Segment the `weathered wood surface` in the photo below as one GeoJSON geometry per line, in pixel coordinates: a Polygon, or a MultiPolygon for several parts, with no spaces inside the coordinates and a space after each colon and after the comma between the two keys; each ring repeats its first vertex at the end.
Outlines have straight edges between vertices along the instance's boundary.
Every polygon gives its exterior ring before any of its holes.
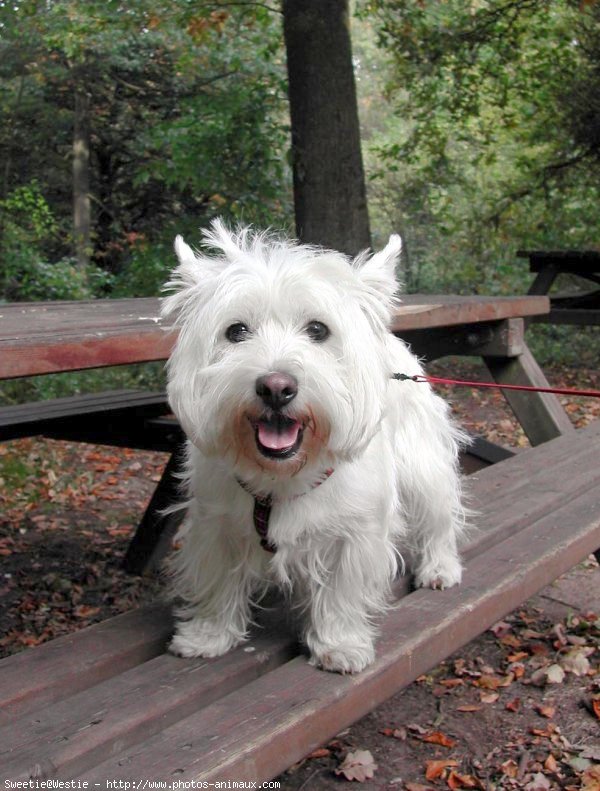
{"type": "MultiPolygon", "coordinates": [[[[167,359],[176,337],[160,319],[160,300],[156,298],[128,299],[66,302],[14,303],[0,306],[0,379],[167,359]]],[[[491,321],[514,317],[538,315],[548,311],[549,303],[546,297],[456,297],[411,295],[405,297],[391,328],[396,331],[491,321]]]]}
{"type": "MultiPolygon", "coordinates": [[[[161,653],[172,628],[169,610],[164,606],[156,605],[121,615],[90,628],[55,639],[36,650],[24,651],[16,658],[0,659],[0,725],[6,725],[37,708],[45,706],[120,673],[161,653]]],[[[3,741],[0,737],[0,750],[3,741]]]]}
{"type": "Polygon", "coordinates": [[[600,274],[600,251],[588,250],[560,250],[556,251],[542,250],[518,250],[516,256],[529,259],[531,272],[537,273],[553,267],[562,271],[584,276],[588,274],[600,274]]]}
{"type": "Polygon", "coordinates": [[[149,611],[123,616],[0,662],[0,701],[4,700],[4,728],[0,730],[0,762],[8,779],[76,778],[102,784],[109,780],[265,780],[275,775],[439,662],[600,545],[600,504],[597,493],[600,482],[600,421],[588,428],[550,442],[486,469],[470,479],[475,509],[479,509],[478,530],[465,550],[466,572],[462,586],[442,592],[423,590],[410,593],[384,618],[374,665],[355,677],[329,674],[310,667],[285,628],[255,633],[249,644],[217,660],[181,660],[162,654],[169,626],[164,610],[157,609],[154,629],[149,611]]]}
{"type": "MultiPolygon", "coordinates": [[[[557,397],[550,393],[536,393],[524,391],[502,390],[503,394],[519,421],[532,445],[537,445],[564,434],[574,431],[573,425],[557,397]]],[[[528,386],[549,387],[548,380],[529,349],[526,345],[522,353],[518,356],[511,358],[492,357],[484,356],[484,361],[494,380],[500,384],[528,386]]]]}
{"type": "MultiPolygon", "coordinates": [[[[517,256],[529,259],[530,269],[536,276],[528,291],[529,295],[544,295],[549,293],[555,281],[560,274],[574,275],[596,284],[600,284],[600,252],[591,250],[583,251],[571,250],[561,251],[518,251],[517,256]]],[[[551,309],[549,313],[530,318],[532,321],[585,326],[600,325],[600,290],[584,292],[575,291],[570,294],[551,294],[551,309]]]]}
{"type": "Polygon", "coordinates": [[[78,434],[78,430],[95,429],[98,434],[106,433],[110,423],[120,421],[129,423],[136,422],[142,425],[144,421],[170,413],[166,393],[128,390],[115,390],[98,393],[86,394],[0,407],[0,441],[38,434],[57,436],[78,434]]]}

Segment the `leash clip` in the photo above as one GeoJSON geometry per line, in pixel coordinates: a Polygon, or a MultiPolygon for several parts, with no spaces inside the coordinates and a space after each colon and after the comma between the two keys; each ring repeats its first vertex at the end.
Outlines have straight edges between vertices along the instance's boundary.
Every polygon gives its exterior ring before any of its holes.
{"type": "Polygon", "coordinates": [[[416,382],[425,381],[418,375],[411,376],[401,373],[393,373],[391,376],[392,379],[400,381],[411,381],[416,382]]]}

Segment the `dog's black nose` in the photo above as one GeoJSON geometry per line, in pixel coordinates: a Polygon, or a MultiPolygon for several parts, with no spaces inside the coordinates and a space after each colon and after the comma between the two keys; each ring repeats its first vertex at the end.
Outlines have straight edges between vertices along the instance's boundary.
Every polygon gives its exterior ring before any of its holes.
{"type": "Polygon", "coordinates": [[[280,409],[294,399],[298,392],[298,383],[295,377],[286,373],[278,372],[273,372],[260,377],[256,381],[256,393],[267,406],[275,410],[280,409]]]}

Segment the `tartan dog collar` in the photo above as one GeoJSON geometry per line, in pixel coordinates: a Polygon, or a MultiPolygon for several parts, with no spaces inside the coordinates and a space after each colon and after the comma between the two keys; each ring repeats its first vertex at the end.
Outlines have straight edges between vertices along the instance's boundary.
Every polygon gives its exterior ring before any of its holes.
{"type": "MultiPolygon", "coordinates": [[[[261,496],[254,493],[248,485],[242,479],[236,478],[241,487],[252,496],[254,500],[253,519],[254,526],[259,537],[261,547],[266,551],[274,554],[277,550],[276,545],[270,541],[268,534],[269,520],[273,504],[277,502],[285,502],[285,500],[280,501],[274,500],[272,495],[261,496]]],[[[322,474],[321,478],[314,482],[309,490],[300,494],[287,498],[293,500],[303,496],[323,483],[333,474],[335,468],[326,468],[322,474]]]]}

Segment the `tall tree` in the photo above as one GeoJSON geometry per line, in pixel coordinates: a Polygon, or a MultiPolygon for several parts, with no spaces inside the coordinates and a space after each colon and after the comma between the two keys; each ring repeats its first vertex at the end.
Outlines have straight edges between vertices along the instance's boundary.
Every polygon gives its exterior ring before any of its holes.
{"type": "Polygon", "coordinates": [[[90,190],[90,148],[89,117],[90,107],[89,96],[85,86],[80,83],[76,86],[74,101],[73,148],[73,232],[77,264],[84,269],[89,264],[91,249],[91,215],[90,190]]]}
{"type": "Polygon", "coordinates": [[[291,120],[294,197],[297,232],[302,241],[324,245],[353,255],[370,246],[370,234],[360,136],[350,37],[348,0],[283,0],[284,34],[287,55],[288,81],[291,120]]]}

